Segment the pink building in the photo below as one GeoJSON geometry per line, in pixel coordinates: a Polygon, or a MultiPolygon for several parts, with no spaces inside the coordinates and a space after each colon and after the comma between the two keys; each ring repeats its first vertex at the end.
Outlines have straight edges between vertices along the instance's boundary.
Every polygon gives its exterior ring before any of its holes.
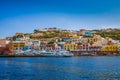
{"type": "Polygon", "coordinates": [[[2,39],[0,39],[0,47],[6,47],[10,42],[10,40],[2,39]]]}
{"type": "Polygon", "coordinates": [[[92,55],[99,55],[101,52],[101,48],[103,47],[99,46],[92,46],[85,44],[87,45],[79,45],[77,46],[77,50],[73,52],[75,55],[85,55],[83,54],[92,55]]]}
{"type": "Polygon", "coordinates": [[[8,46],[10,42],[10,40],[2,39],[0,39],[0,53],[3,54],[7,54],[11,53],[8,46]]]}

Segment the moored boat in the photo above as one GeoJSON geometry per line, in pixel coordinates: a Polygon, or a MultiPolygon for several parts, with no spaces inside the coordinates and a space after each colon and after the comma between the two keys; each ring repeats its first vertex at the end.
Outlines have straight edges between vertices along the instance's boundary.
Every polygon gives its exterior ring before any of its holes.
{"type": "Polygon", "coordinates": [[[59,50],[61,51],[40,51],[40,56],[49,57],[70,57],[74,56],[71,52],[63,50],[59,50]]]}

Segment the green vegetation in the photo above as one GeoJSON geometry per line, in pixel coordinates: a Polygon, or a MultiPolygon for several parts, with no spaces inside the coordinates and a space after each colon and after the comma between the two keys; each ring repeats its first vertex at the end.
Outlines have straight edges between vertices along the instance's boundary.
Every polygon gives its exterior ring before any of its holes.
{"type": "MultiPolygon", "coordinates": [[[[21,38],[28,35],[28,37],[29,35],[31,39],[38,39],[36,40],[45,39],[58,37],[61,38],[61,37],[65,37],[69,36],[70,33],[71,35],[70,31],[66,30],[61,30],[63,31],[58,30],[55,28],[50,28],[48,29],[52,29],[47,31],[35,29],[34,31],[35,32],[31,34],[35,34],[39,33],[43,34],[39,36],[34,36],[30,34],[32,33],[27,33],[22,35],[22,34],[15,36],[14,35],[12,40],[15,40],[17,38],[21,38]]],[[[105,37],[109,37],[115,40],[119,40],[120,42],[120,29],[115,29],[107,28],[109,29],[96,30],[92,30],[92,32],[96,32],[94,34],[100,35],[105,38],[105,37]]],[[[84,39],[85,37],[88,38],[90,37],[88,36],[87,36],[83,35],[84,39]]],[[[60,40],[57,42],[62,42],[60,40]]]]}
{"type": "Polygon", "coordinates": [[[12,40],[16,40],[16,38],[22,38],[24,36],[22,35],[16,35],[18,36],[13,36],[12,40]]]}
{"type": "Polygon", "coordinates": [[[52,41],[48,42],[48,44],[54,44],[55,41],[54,40],[50,40],[52,41]]]}
{"type": "Polygon", "coordinates": [[[103,37],[109,37],[116,40],[120,40],[120,29],[107,29],[105,30],[92,30],[97,32],[96,33],[96,34],[101,35],[103,37]]]}

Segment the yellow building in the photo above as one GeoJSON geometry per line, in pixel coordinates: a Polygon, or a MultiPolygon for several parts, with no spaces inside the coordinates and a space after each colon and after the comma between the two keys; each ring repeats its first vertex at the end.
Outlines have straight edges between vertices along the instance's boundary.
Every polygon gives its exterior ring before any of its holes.
{"type": "Polygon", "coordinates": [[[72,36],[71,39],[73,41],[79,43],[81,42],[81,36],[72,36]]]}
{"type": "Polygon", "coordinates": [[[67,50],[73,51],[77,49],[77,44],[65,44],[64,46],[66,51],[67,50]]]}
{"type": "Polygon", "coordinates": [[[82,37],[78,36],[72,36],[71,39],[80,39],[82,37]]]}
{"type": "Polygon", "coordinates": [[[99,40],[96,38],[86,38],[86,42],[89,43],[93,42],[97,42],[99,40]]]}
{"type": "Polygon", "coordinates": [[[118,51],[118,46],[116,45],[105,45],[107,46],[103,46],[101,50],[104,51],[118,51]]]}
{"type": "Polygon", "coordinates": [[[10,51],[14,52],[14,51],[18,50],[22,50],[22,48],[26,45],[25,42],[21,41],[14,41],[10,43],[9,46],[10,51]]]}
{"type": "Polygon", "coordinates": [[[113,38],[106,37],[105,39],[109,41],[113,40],[111,39],[113,38]]]}
{"type": "Polygon", "coordinates": [[[89,43],[93,42],[91,43],[93,43],[101,40],[101,36],[97,35],[95,36],[94,36],[90,38],[86,38],[86,42],[89,43]]]}

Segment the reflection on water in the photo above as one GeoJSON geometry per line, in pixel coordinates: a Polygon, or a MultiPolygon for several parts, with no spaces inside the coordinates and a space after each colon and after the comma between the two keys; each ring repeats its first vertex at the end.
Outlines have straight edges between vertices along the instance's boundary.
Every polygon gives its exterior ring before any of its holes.
{"type": "Polygon", "coordinates": [[[29,58],[0,58],[0,80],[120,80],[120,63],[120,57],[79,57],[61,58],[41,57],[33,58],[27,57],[29,58]]]}

